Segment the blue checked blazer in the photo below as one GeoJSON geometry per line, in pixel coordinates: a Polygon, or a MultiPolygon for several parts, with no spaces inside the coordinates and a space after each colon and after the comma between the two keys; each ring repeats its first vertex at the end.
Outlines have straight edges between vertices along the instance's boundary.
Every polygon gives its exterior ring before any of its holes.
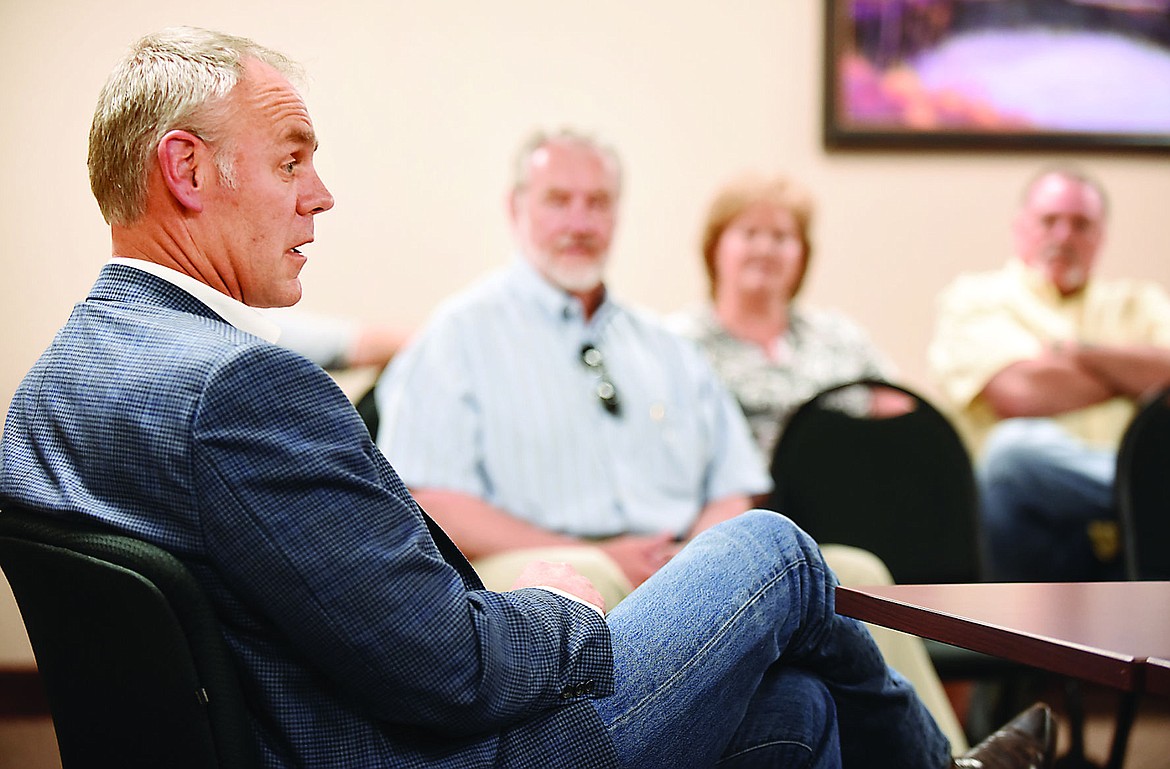
{"type": "Polygon", "coordinates": [[[194,573],[213,599],[242,672],[259,744],[267,764],[276,767],[616,767],[612,745],[590,700],[613,691],[612,652],[606,623],[590,608],[537,588],[503,593],[485,592],[467,563],[441,534],[442,553],[421,512],[341,391],[317,365],[229,325],[191,295],[149,273],[109,264],[14,395],[5,427],[0,473],[0,510],[7,500],[53,515],[89,517],[173,551],[194,573]]]}

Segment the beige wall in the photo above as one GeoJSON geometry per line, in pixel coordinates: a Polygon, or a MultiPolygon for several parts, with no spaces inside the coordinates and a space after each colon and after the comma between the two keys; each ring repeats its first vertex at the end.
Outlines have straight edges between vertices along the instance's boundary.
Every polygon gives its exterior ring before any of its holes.
{"type": "MultiPolygon", "coordinates": [[[[320,218],[304,275],[305,308],[409,325],[421,324],[437,301],[509,257],[503,203],[511,154],[520,137],[535,125],[572,124],[602,132],[624,155],[628,181],[611,277],[616,292],[638,303],[667,312],[703,297],[703,285],[695,245],[699,217],[715,184],[744,169],[785,170],[804,180],[820,201],[816,261],[807,290],[809,302],[841,308],[863,323],[898,364],[907,382],[926,390],[924,357],[936,291],[958,271],[997,265],[1008,247],[1007,226],[1019,185],[1033,169],[1060,156],[1017,153],[826,153],[820,145],[821,4],[812,0],[637,0],[434,0],[430,2],[337,2],[208,0],[185,12],[152,0],[121,0],[117,6],[70,0],[35,3],[0,0],[0,256],[4,273],[0,285],[0,409],[108,255],[108,235],[87,190],[85,139],[96,93],[117,56],[138,35],[174,23],[198,24],[246,35],[299,57],[312,76],[306,95],[322,141],[318,167],[338,200],[336,209],[320,218]]],[[[1170,286],[1170,160],[1167,156],[1091,154],[1073,157],[1106,182],[1116,206],[1102,272],[1152,277],[1170,286]]],[[[0,594],[0,662],[28,657],[11,630],[16,616],[0,594]]]]}

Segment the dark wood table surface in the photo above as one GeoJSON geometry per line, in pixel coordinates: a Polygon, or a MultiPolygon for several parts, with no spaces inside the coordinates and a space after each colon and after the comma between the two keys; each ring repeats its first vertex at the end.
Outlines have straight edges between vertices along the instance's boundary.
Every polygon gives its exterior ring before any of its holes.
{"type": "Polygon", "coordinates": [[[1005,658],[1042,669],[1131,692],[1146,691],[1170,694],[1170,582],[1126,582],[1090,583],[996,583],[859,587],[837,587],[836,600],[837,613],[923,637],[1005,658]]]}

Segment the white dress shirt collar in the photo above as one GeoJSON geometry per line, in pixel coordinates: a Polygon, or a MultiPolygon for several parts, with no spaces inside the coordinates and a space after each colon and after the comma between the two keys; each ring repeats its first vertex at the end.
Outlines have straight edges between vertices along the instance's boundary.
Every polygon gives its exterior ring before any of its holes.
{"type": "Polygon", "coordinates": [[[135,268],[151,274],[170,283],[201,301],[227,322],[237,328],[252,334],[272,343],[276,343],[280,336],[280,328],[254,308],[250,307],[190,276],[165,266],[143,259],[123,257],[113,257],[109,263],[135,268]]]}

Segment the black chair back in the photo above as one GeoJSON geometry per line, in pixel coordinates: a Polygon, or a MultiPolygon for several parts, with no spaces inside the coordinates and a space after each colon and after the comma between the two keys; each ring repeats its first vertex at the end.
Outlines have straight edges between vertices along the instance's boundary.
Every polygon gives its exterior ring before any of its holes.
{"type": "Polygon", "coordinates": [[[1114,491],[1121,529],[1127,578],[1137,580],[1170,580],[1170,388],[1166,388],[1144,403],[1128,426],[1119,448],[1114,491]]]}
{"type": "Polygon", "coordinates": [[[853,545],[870,551],[883,560],[898,583],[977,582],[979,575],[978,516],[974,475],[969,455],[948,419],[921,396],[906,388],[868,379],[828,389],[801,405],[788,421],[774,453],[771,470],[775,486],[769,506],[791,518],[820,542],[853,545]],[[911,409],[895,416],[877,417],[838,406],[848,388],[887,389],[903,394],[911,409]]]}
{"type": "Polygon", "coordinates": [[[379,427],[379,416],[375,396],[376,382],[355,402],[355,407],[370,433],[372,439],[376,441],[379,427]]]}
{"type": "Polygon", "coordinates": [[[0,565],[16,598],[46,691],[64,769],[111,766],[123,769],[249,769],[260,765],[256,743],[237,674],[209,601],[188,570],[172,555],[148,543],[76,522],[6,507],[0,514],[0,565]]]}

